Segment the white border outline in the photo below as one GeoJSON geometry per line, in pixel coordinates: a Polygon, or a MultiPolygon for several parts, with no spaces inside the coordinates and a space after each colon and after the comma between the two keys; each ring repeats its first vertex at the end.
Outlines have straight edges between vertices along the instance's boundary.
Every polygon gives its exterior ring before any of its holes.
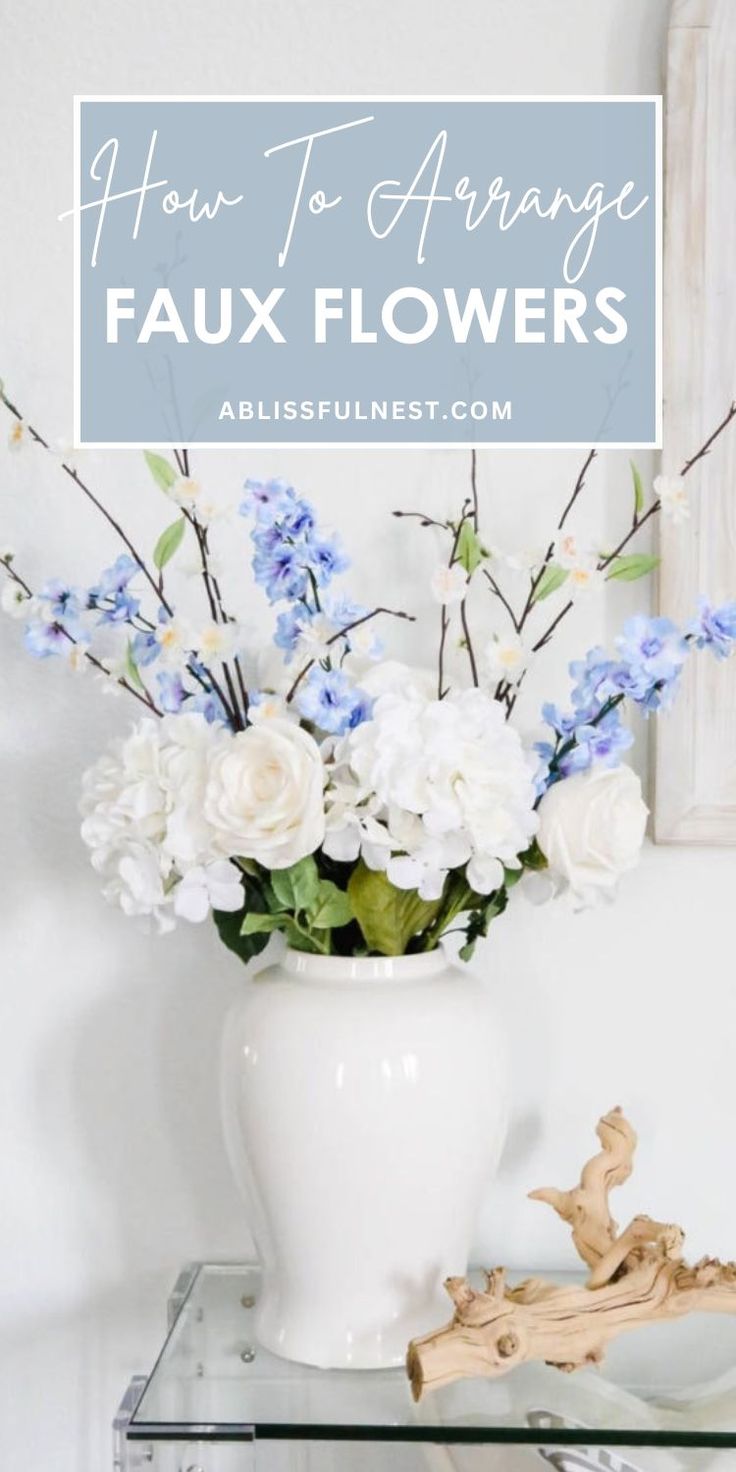
{"type": "MultiPolygon", "coordinates": [[[[663,335],[663,102],[662,94],[516,94],[507,96],[495,94],[284,94],[250,95],[177,94],[73,94],[74,191],[73,376],[73,421],[75,446],[86,449],[179,449],[178,443],[158,441],[135,442],[81,441],[81,291],[80,252],[81,230],[81,107],[83,103],[169,103],[192,102],[256,103],[320,103],[361,104],[395,102],[546,103],[592,102],[623,103],[649,102],[655,104],[655,181],[657,193],[655,216],[655,440],[637,442],[595,441],[596,450],[662,449],[663,424],[662,375],[663,335]]],[[[589,449],[590,441],[521,442],[468,440],[403,442],[379,441],[337,443],[319,440],[297,441],[245,439],[213,442],[191,441],[192,446],[202,450],[267,449],[287,450],[326,449],[342,451],[361,450],[512,450],[589,449]]]]}

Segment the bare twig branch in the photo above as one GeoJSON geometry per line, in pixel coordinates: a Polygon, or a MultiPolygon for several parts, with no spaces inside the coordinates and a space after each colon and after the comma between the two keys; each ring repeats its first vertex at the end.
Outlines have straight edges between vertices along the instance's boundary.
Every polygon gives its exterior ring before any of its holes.
{"type": "MultiPolygon", "coordinates": [[[[131,540],[120,524],[81,478],[74,467],[61,459],[59,465],[66,475],[70,478],[101,514],[120,538],[152,588],[158,603],[161,603],[168,613],[172,614],[173,610],[163,595],[157,582],[131,540]]],[[[33,441],[52,454],[51,447],[47,441],[23,416],[17,406],[8,399],[0,389],[0,400],[17,421],[25,425],[33,441]]]]}
{"type": "MultiPolygon", "coordinates": [[[[352,630],[366,623],[381,614],[411,622],[415,622],[415,616],[400,610],[395,610],[387,607],[379,606],[353,620],[339,629],[325,641],[327,647],[332,646],[352,630]]],[[[287,703],[292,700],[302,681],[317,661],[310,659],[301,669],[294,680],[286,696],[287,703]]]]}

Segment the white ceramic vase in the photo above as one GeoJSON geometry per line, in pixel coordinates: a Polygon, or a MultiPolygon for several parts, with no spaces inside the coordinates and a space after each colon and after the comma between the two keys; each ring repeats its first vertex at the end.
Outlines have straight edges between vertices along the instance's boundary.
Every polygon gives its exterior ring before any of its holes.
{"type": "Polygon", "coordinates": [[[257,1329],[262,1345],[282,1356],[322,1367],[369,1368],[403,1363],[408,1340],[448,1319],[451,1307],[441,1284],[448,1275],[464,1274],[482,1193],[494,1173],[507,1125],[505,1053],[488,986],[437,951],[398,958],[349,959],[287,951],[279,963],[260,973],[228,1017],[223,1050],[223,1114],[230,1161],[247,1200],[249,1220],[265,1272],[257,1329]]]}

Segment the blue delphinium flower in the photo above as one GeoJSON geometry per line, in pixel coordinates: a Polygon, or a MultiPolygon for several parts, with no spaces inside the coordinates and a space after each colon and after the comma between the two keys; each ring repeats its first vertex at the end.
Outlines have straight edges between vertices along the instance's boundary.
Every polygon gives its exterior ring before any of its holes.
{"type": "Polygon", "coordinates": [[[140,601],[128,591],[128,586],[131,581],[140,571],[138,563],[129,554],[123,554],[116,559],[114,564],[103,570],[96,584],[89,589],[87,595],[87,606],[91,609],[98,609],[100,614],[99,623],[112,624],[131,622],[140,609],[140,601]]]}
{"type": "Polygon", "coordinates": [[[292,504],[288,505],[283,516],[279,518],[279,523],[285,534],[294,540],[305,540],[310,538],[316,529],[316,522],[315,513],[309,503],[300,498],[294,500],[292,504]]]}
{"type": "Polygon", "coordinates": [[[372,703],[366,693],[354,686],[345,673],[335,669],[328,670],[316,665],[310,672],[299,691],[297,701],[301,715],[326,733],[339,735],[360,724],[370,716],[372,703]]]}
{"type": "Polygon", "coordinates": [[[209,725],[219,721],[224,724],[229,724],[229,719],[220,699],[214,691],[202,692],[188,699],[186,705],[186,711],[203,714],[209,725]]]}
{"type": "Polygon", "coordinates": [[[125,590],[132,579],[140,570],[138,563],[129,554],[122,554],[116,559],[115,563],[102,571],[97,583],[90,591],[90,597],[95,597],[95,603],[107,597],[112,597],[125,590]]]}
{"type": "Polygon", "coordinates": [[[313,616],[312,611],[302,602],[298,602],[277,616],[274,640],[275,645],[284,652],[286,664],[290,662],[302,634],[313,616]]]}
{"type": "Polygon", "coordinates": [[[347,570],[350,564],[348,559],[336,537],[308,541],[308,566],[313,572],[319,588],[327,587],[335,575],[347,570]]]}
{"type": "Polygon", "coordinates": [[[303,598],[308,586],[308,575],[305,551],[301,546],[284,541],[271,550],[257,548],[252,565],[256,582],[263,586],[271,603],[283,600],[292,602],[303,598]]]}
{"type": "Polygon", "coordinates": [[[158,703],[161,709],[168,714],[175,714],[179,713],[187,697],[187,693],[180,672],[159,671],[156,675],[156,682],[158,690],[158,703]]]}
{"type": "Polygon", "coordinates": [[[334,576],[346,569],[349,563],[336,538],[326,536],[318,529],[314,510],[306,500],[297,496],[293,488],[280,479],[265,482],[249,481],[245,483],[245,496],[240,508],[242,514],[253,517],[255,523],[251,536],[254,545],[253,570],[257,582],[263,586],[270,601],[304,602],[309,607],[308,593],[314,597],[314,587],[326,588],[334,576]]]}
{"type": "Polygon", "coordinates": [[[140,603],[138,599],[123,589],[110,596],[104,606],[98,605],[100,614],[99,621],[102,624],[130,623],[136,616],[140,608],[140,603]]]}
{"type": "Polygon", "coordinates": [[[700,597],[697,617],[687,629],[697,648],[710,648],[717,658],[722,659],[729,657],[736,646],[736,601],[715,608],[711,606],[705,598],[700,597]]]}
{"type": "Polygon", "coordinates": [[[293,489],[283,479],[271,479],[266,483],[248,478],[244,484],[245,495],[240,507],[240,514],[253,517],[261,524],[268,524],[287,514],[297,498],[293,489]]]}
{"type": "Polygon", "coordinates": [[[42,618],[27,624],[24,635],[25,648],[36,658],[45,658],[69,653],[71,641],[63,624],[54,618],[42,618]]]}
{"type": "Polygon", "coordinates": [[[161,650],[155,630],[144,630],[136,633],[131,645],[131,651],[133,659],[137,667],[144,668],[151,664],[159,657],[161,650]]]}
{"type": "Polygon", "coordinates": [[[688,650],[687,640],[676,625],[668,618],[637,615],[628,620],[616,642],[621,670],[620,686],[626,695],[649,710],[667,706],[671,703],[688,650]]]}
{"type": "Polygon", "coordinates": [[[575,728],[575,745],[559,759],[558,770],[563,777],[579,771],[585,771],[595,763],[607,767],[614,767],[618,765],[622,753],[633,744],[633,733],[621,723],[619,707],[615,707],[609,711],[594,724],[582,724],[575,728]]]}
{"type": "Polygon", "coordinates": [[[51,618],[66,621],[70,619],[77,621],[81,616],[84,609],[85,597],[84,593],[66,584],[61,579],[50,579],[43,585],[39,596],[45,606],[45,610],[51,618]]]}

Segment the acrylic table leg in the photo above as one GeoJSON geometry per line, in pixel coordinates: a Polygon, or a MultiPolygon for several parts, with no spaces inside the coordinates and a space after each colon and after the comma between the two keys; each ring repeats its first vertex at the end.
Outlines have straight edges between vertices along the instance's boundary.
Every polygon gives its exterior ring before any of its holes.
{"type": "Polygon", "coordinates": [[[113,1422],[113,1472],[137,1472],[153,1463],[152,1449],[148,1443],[129,1441],[127,1434],[129,1425],[137,1407],[146,1384],[146,1376],[135,1376],[131,1381],[123,1397],[113,1422]]]}

